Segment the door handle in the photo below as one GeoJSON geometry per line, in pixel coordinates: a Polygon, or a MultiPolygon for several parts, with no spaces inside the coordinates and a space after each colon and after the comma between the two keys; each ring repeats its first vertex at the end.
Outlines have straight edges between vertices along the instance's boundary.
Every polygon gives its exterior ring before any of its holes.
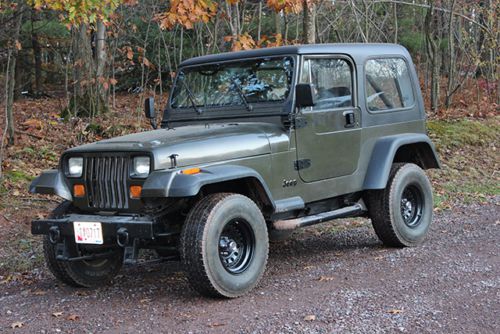
{"type": "Polygon", "coordinates": [[[345,118],[345,123],[344,127],[346,128],[350,128],[355,126],[356,123],[355,114],[353,111],[347,111],[343,113],[343,114],[345,118]]]}

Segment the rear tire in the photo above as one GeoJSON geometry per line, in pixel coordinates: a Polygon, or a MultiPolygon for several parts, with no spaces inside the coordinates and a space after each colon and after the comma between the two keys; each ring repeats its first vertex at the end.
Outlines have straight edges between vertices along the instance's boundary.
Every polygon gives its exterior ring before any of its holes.
{"type": "Polygon", "coordinates": [[[256,204],[248,198],[240,194],[219,193],[209,195],[201,200],[193,207],[188,215],[181,232],[181,256],[190,284],[196,291],[205,296],[233,298],[238,297],[250,291],[257,285],[263,274],[267,263],[269,244],[266,224],[263,216],[256,204]]]}
{"type": "Polygon", "coordinates": [[[433,215],[433,205],[432,186],[424,171],[419,166],[409,163],[397,163],[392,166],[388,182],[386,188],[382,190],[369,191],[367,198],[367,202],[372,223],[376,233],[379,238],[385,245],[395,247],[415,246],[421,243],[424,239],[427,233],[431,223],[433,215]]]}

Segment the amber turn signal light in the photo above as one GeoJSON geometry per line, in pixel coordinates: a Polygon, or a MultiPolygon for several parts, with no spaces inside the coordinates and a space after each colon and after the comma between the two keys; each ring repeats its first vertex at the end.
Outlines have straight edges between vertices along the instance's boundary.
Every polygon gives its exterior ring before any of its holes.
{"type": "Polygon", "coordinates": [[[142,187],[143,186],[132,185],[134,186],[130,186],[130,197],[134,199],[137,199],[141,197],[142,187]]]}
{"type": "Polygon", "coordinates": [[[85,195],[85,186],[81,184],[75,184],[73,187],[73,193],[75,197],[84,197],[85,195]]]}
{"type": "Polygon", "coordinates": [[[181,171],[182,174],[191,175],[197,174],[201,172],[201,169],[199,168],[189,168],[191,169],[186,169],[181,171]]]}

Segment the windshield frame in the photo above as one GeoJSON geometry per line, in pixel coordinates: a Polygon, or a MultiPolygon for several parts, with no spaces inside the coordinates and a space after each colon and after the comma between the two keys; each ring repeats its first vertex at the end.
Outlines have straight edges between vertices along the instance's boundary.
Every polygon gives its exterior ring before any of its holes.
{"type": "Polygon", "coordinates": [[[271,101],[252,103],[253,110],[249,111],[244,104],[238,105],[210,106],[204,106],[198,107],[205,111],[200,114],[196,112],[192,106],[188,106],[180,108],[171,108],[173,94],[169,95],[167,106],[165,110],[164,121],[175,120],[201,119],[247,117],[266,116],[267,113],[277,114],[271,110],[277,111],[281,114],[287,114],[291,108],[284,108],[293,102],[294,96],[294,88],[296,83],[297,77],[299,58],[298,54],[280,54],[276,55],[251,57],[245,57],[223,61],[215,62],[209,62],[179,67],[174,82],[170,91],[173,92],[180,83],[178,81],[179,75],[182,71],[187,69],[213,65],[221,65],[263,59],[283,58],[290,57],[293,63],[292,77],[290,84],[290,90],[286,99],[278,101],[271,101]]]}

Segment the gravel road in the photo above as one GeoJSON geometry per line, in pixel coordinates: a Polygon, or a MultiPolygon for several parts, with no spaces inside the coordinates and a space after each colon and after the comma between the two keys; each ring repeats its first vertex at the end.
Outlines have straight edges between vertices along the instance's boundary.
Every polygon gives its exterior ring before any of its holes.
{"type": "Polygon", "coordinates": [[[427,242],[416,248],[392,249],[382,247],[368,221],[360,220],[343,221],[334,225],[323,225],[302,230],[286,243],[272,244],[267,271],[260,285],[247,296],[233,300],[217,300],[201,298],[191,290],[179,265],[174,263],[125,267],[113,285],[94,290],[74,289],[61,285],[44,269],[26,274],[24,279],[0,285],[0,332],[27,333],[246,333],[372,333],[380,332],[407,333],[500,333],[500,204],[497,200],[486,204],[459,205],[452,210],[437,212],[427,242]],[[12,330],[12,325],[21,326],[12,330]]]}

